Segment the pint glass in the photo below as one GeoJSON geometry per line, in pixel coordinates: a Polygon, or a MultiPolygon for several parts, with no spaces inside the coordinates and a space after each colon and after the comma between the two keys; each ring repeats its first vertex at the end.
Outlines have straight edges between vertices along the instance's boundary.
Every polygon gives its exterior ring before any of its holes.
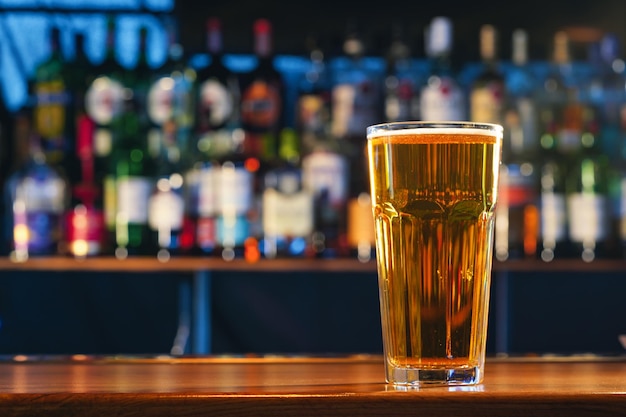
{"type": "Polygon", "coordinates": [[[459,122],[396,122],[367,127],[370,184],[375,224],[379,290],[386,378],[389,383],[418,386],[429,384],[463,385],[480,383],[483,378],[485,355],[492,258],[495,207],[497,199],[499,165],[501,157],[502,127],[494,124],[459,122]]]}

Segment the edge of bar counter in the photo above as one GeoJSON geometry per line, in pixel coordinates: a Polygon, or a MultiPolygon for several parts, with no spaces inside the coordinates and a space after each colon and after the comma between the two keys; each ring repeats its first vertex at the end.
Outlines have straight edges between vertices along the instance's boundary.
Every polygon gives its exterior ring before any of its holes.
{"type": "MultiPolygon", "coordinates": [[[[351,258],[260,259],[253,262],[242,259],[227,261],[217,258],[186,256],[172,257],[164,261],[155,257],[143,256],[129,257],[125,259],[104,256],[98,257],[78,258],[59,256],[49,256],[45,257],[30,257],[25,261],[17,262],[9,258],[0,258],[0,271],[82,271],[105,272],[111,271],[128,272],[186,272],[207,271],[278,272],[336,272],[377,273],[376,260],[364,262],[351,258]]],[[[556,272],[604,273],[616,272],[626,272],[626,259],[598,259],[588,263],[577,259],[556,259],[550,262],[546,262],[536,259],[512,259],[504,261],[493,260],[492,271],[496,277],[499,273],[514,272],[535,273],[556,272]]]]}

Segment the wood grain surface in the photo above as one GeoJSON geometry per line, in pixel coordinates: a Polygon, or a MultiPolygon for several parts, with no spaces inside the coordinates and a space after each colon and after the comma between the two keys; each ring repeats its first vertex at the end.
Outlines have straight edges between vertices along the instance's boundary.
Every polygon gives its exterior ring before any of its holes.
{"type": "Polygon", "coordinates": [[[471,387],[432,387],[417,389],[396,388],[384,382],[382,359],[375,356],[361,356],[334,358],[281,357],[133,358],[79,358],[43,359],[13,358],[0,362],[0,413],[1,417],[62,416],[170,417],[181,416],[451,416],[626,416],[626,358],[567,360],[488,360],[484,384],[471,387]]]}

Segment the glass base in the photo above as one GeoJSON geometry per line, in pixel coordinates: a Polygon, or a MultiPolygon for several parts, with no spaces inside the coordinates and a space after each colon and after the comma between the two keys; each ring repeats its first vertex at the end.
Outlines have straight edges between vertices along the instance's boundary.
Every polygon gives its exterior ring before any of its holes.
{"type": "Polygon", "coordinates": [[[451,385],[473,385],[481,383],[483,378],[483,373],[480,367],[476,366],[474,367],[446,368],[440,369],[420,369],[409,367],[398,367],[390,369],[387,373],[387,382],[395,385],[412,386],[451,385]]]}

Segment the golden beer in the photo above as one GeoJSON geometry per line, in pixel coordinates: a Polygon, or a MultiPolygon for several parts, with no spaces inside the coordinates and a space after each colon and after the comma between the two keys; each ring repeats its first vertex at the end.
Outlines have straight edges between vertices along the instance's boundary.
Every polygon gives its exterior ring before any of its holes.
{"type": "Polygon", "coordinates": [[[368,129],[369,172],[376,229],[376,242],[384,349],[388,381],[400,384],[453,383],[464,384],[481,382],[484,362],[490,285],[494,219],[501,148],[502,129],[496,125],[460,123],[398,123],[374,126],[368,129]]]}

